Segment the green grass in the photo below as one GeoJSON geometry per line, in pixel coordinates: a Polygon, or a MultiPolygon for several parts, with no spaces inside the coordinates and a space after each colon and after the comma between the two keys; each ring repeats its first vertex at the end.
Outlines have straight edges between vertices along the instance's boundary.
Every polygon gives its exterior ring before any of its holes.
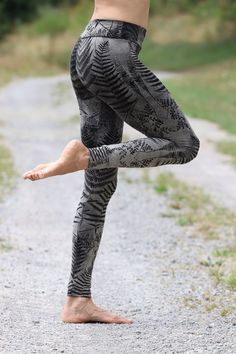
{"type": "Polygon", "coordinates": [[[195,117],[209,120],[218,124],[227,131],[232,134],[236,134],[236,63],[236,59],[216,65],[212,65],[206,68],[193,71],[193,72],[186,74],[179,78],[174,80],[166,80],[166,85],[178,103],[181,109],[188,115],[195,117]]]}
{"type": "Polygon", "coordinates": [[[217,142],[216,145],[219,151],[232,157],[232,162],[234,167],[236,167],[236,142],[232,141],[219,141],[221,142],[217,142]]]}
{"type": "Polygon", "coordinates": [[[235,290],[236,288],[236,243],[232,244],[234,245],[229,246],[226,248],[220,249],[216,249],[214,252],[213,256],[220,260],[220,262],[215,262],[212,266],[214,267],[212,267],[215,273],[221,274],[221,278],[218,280],[224,283],[225,285],[231,289],[235,290]]]}
{"type": "MultiPolygon", "coordinates": [[[[14,168],[14,163],[12,155],[10,151],[6,145],[5,145],[3,140],[1,136],[0,139],[0,202],[2,202],[7,193],[13,188],[14,184],[14,178],[16,174],[16,172],[14,168]]],[[[13,246],[4,239],[0,237],[0,252],[10,251],[13,247],[13,246]]]]}
{"type": "Polygon", "coordinates": [[[236,307],[234,306],[231,306],[223,308],[223,310],[221,312],[221,316],[224,317],[225,317],[233,313],[236,309],[236,307]]]}
{"type": "MultiPolygon", "coordinates": [[[[168,196],[169,200],[168,206],[172,212],[168,217],[175,217],[176,223],[183,227],[191,227],[191,232],[194,237],[203,237],[207,240],[217,239],[232,240],[233,244],[229,247],[216,249],[213,255],[214,260],[200,261],[201,265],[208,268],[211,276],[214,280],[216,285],[223,283],[225,286],[234,291],[236,288],[236,245],[235,241],[236,229],[236,213],[232,212],[226,208],[222,207],[208,195],[204,193],[202,189],[198,187],[190,185],[177,179],[172,172],[164,172],[159,174],[157,178],[153,182],[153,186],[156,192],[168,196]]],[[[144,174],[144,182],[150,183],[150,179],[144,174]]]]}
{"type": "Polygon", "coordinates": [[[180,71],[184,71],[200,67],[211,64],[218,63],[228,59],[232,59],[236,57],[236,40],[230,40],[218,42],[205,42],[201,43],[181,42],[176,42],[164,44],[153,42],[150,37],[146,37],[141,50],[139,57],[147,66],[153,69],[160,70],[180,71]]]}
{"type": "Polygon", "coordinates": [[[5,239],[1,238],[0,239],[0,252],[7,252],[12,250],[13,249],[14,249],[13,245],[6,241],[5,239]]]}
{"type": "Polygon", "coordinates": [[[179,180],[170,172],[166,172],[159,174],[153,184],[155,191],[168,196],[170,200],[169,205],[175,215],[177,224],[181,226],[194,226],[193,234],[196,236],[200,235],[207,239],[216,239],[220,237],[221,233],[223,233],[225,237],[232,237],[232,235],[236,233],[236,214],[223,207],[219,206],[215,201],[211,199],[209,195],[205,194],[200,187],[192,186],[185,183],[179,180]]]}
{"type": "Polygon", "coordinates": [[[226,248],[222,249],[217,249],[214,251],[214,255],[217,257],[234,257],[236,260],[236,245],[226,248]]]}
{"type": "Polygon", "coordinates": [[[10,151],[7,147],[3,142],[1,138],[0,139],[0,201],[2,201],[7,192],[9,192],[13,186],[14,176],[15,178],[16,172],[14,166],[13,158],[10,151]]]}

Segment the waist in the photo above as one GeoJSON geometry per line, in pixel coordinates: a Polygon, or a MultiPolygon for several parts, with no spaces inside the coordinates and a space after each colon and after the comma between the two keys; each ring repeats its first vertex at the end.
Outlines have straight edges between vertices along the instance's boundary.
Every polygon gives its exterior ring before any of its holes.
{"type": "Polygon", "coordinates": [[[147,31],[145,28],[136,24],[120,20],[100,19],[95,19],[89,21],[84,30],[81,34],[79,38],[90,37],[104,37],[115,38],[126,39],[137,43],[141,47],[147,31]]]}

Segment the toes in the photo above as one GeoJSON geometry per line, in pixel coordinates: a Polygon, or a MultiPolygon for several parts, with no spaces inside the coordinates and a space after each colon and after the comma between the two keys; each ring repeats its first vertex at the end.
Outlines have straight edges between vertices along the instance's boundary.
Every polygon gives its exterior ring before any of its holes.
{"type": "Polygon", "coordinates": [[[26,172],[23,174],[23,177],[24,179],[29,178],[32,172],[32,170],[30,170],[26,172]]]}
{"type": "Polygon", "coordinates": [[[117,323],[133,323],[133,321],[129,319],[125,318],[115,314],[115,315],[112,316],[114,321],[117,323]]]}
{"type": "Polygon", "coordinates": [[[24,179],[29,179],[33,181],[35,180],[42,179],[46,177],[47,177],[48,170],[45,169],[45,170],[40,171],[36,172],[38,171],[33,172],[33,171],[28,172],[25,174],[24,175],[24,179]]]}
{"type": "Polygon", "coordinates": [[[42,179],[48,177],[49,173],[48,169],[44,169],[40,170],[41,171],[36,172],[33,174],[34,180],[42,179]]]}
{"type": "Polygon", "coordinates": [[[42,179],[50,176],[52,172],[49,168],[42,167],[46,165],[44,164],[40,164],[42,165],[39,165],[35,168],[24,173],[23,176],[24,179],[29,179],[34,181],[35,180],[42,179]]]}
{"type": "Polygon", "coordinates": [[[35,180],[33,179],[38,179],[34,173],[34,172],[38,171],[42,169],[47,165],[45,164],[40,164],[38,165],[34,168],[31,170],[29,170],[22,175],[23,178],[26,179],[28,179],[26,178],[33,180],[31,179],[35,180]]]}
{"type": "Polygon", "coordinates": [[[118,322],[116,323],[132,323],[132,321],[125,318],[119,316],[115,316],[114,319],[116,321],[118,322]]]}

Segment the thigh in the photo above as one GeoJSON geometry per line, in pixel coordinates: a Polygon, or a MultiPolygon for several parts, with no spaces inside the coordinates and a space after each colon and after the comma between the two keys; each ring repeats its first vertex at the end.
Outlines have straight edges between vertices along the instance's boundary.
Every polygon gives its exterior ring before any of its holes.
{"type": "Polygon", "coordinates": [[[123,128],[124,124],[123,120],[119,117],[117,113],[112,110],[108,105],[97,97],[91,96],[85,100],[80,98],[78,98],[80,114],[80,120],[81,140],[88,148],[97,147],[107,144],[113,144],[120,143],[122,140],[123,128]]]}
{"type": "Polygon", "coordinates": [[[72,53],[70,67],[70,71],[72,83],[79,107],[80,116],[81,141],[88,147],[96,147],[105,144],[121,143],[122,138],[124,122],[116,111],[102,99],[97,95],[91,92],[83,82],[78,70],[78,52],[80,43],[80,39],[76,44],[72,53]]]}
{"type": "Polygon", "coordinates": [[[174,140],[177,142],[193,138],[195,135],[189,122],[164,84],[139,60],[138,55],[139,51],[136,44],[127,40],[103,37],[99,37],[87,43],[86,49],[90,55],[91,60],[83,63],[79,61],[77,66],[85,85],[89,91],[112,108],[122,120],[144,134],[149,137],[156,137],[174,140]],[[89,64],[89,71],[87,67],[89,64]]]}
{"type": "MultiPolygon", "coordinates": [[[[72,54],[71,69],[71,77],[73,86],[78,102],[80,114],[80,121],[81,141],[89,148],[97,147],[103,145],[120,143],[122,140],[123,129],[124,123],[117,113],[102,100],[89,91],[82,83],[76,69],[76,63],[73,59],[73,55],[72,54]]],[[[103,169],[91,169],[85,170],[85,180],[84,187],[78,209],[76,213],[83,216],[87,210],[91,216],[86,216],[86,220],[91,219],[89,223],[93,224],[97,222],[103,223],[106,206],[115,190],[117,185],[118,168],[105,168],[103,169]],[[94,217],[98,221],[94,222],[94,217]]],[[[75,223],[80,222],[80,218],[76,214],[75,223]]]]}

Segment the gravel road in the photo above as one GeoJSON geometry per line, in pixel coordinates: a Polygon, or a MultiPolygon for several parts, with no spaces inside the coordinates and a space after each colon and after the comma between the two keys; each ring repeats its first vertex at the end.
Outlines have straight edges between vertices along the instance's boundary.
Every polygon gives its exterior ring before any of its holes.
{"type": "MultiPolygon", "coordinates": [[[[65,297],[71,262],[72,232],[72,221],[83,187],[83,172],[51,178],[35,182],[18,179],[16,188],[0,206],[0,239],[6,239],[14,248],[10,251],[0,253],[1,297],[0,353],[40,353],[111,354],[190,353],[231,354],[236,353],[236,319],[234,314],[222,317],[218,308],[206,312],[207,293],[214,296],[227,306],[229,291],[213,285],[207,271],[199,262],[209,256],[221,240],[206,241],[192,236],[191,231],[177,226],[172,218],[167,218],[162,215],[166,211],[167,199],[153,192],[144,182],[127,183],[120,168],[118,188],[109,203],[103,236],[94,268],[92,289],[94,301],[100,306],[133,319],[134,323],[130,325],[106,324],[65,324],[59,319],[65,297]],[[187,306],[187,300],[192,298],[202,301],[199,306],[187,306]]],[[[61,77],[17,80],[0,91],[0,118],[4,123],[3,132],[13,152],[17,169],[20,174],[36,164],[57,158],[63,147],[70,139],[79,137],[79,125],[72,122],[71,117],[78,113],[77,103],[72,90],[63,90],[70,80],[66,76],[61,77]]],[[[140,171],[126,169],[125,174],[132,176],[140,171]]],[[[194,168],[194,160],[189,165],[189,170],[194,168]]],[[[125,134],[131,134],[128,129],[125,134]]]]}

